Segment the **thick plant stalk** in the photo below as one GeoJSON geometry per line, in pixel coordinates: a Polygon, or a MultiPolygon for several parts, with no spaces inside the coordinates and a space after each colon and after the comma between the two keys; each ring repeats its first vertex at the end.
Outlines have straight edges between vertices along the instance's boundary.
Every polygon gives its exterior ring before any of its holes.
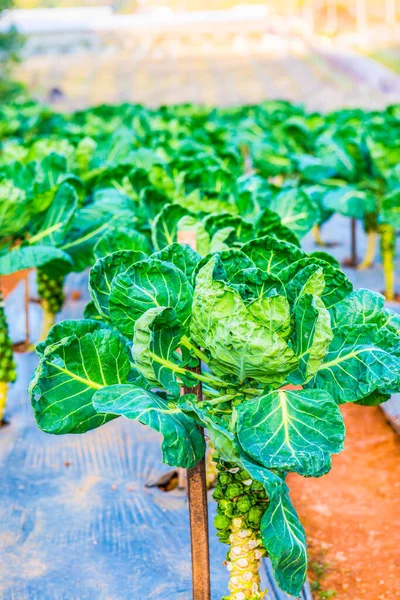
{"type": "Polygon", "coordinates": [[[221,541],[230,545],[230,549],[228,553],[227,567],[230,573],[229,588],[231,594],[222,600],[260,600],[265,596],[265,592],[261,590],[261,583],[259,570],[261,559],[266,553],[262,545],[260,530],[260,522],[268,504],[268,499],[262,484],[252,480],[248,472],[234,465],[217,459],[218,478],[217,483],[213,496],[218,502],[215,524],[218,536],[221,541]]]}
{"type": "Polygon", "coordinates": [[[39,296],[41,300],[41,304],[44,312],[42,329],[40,339],[42,341],[46,339],[49,331],[53,325],[55,320],[55,316],[61,309],[64,303],[65,299],[63,291],[63,284],[64,280],[63,276],[55,278],[51,277],[41,269],[38,269],[37,274],[37,283],[39,296]]]}
{"type": "Polygon", "coordinates": [[[230,593],[229,600],[257,600],[265,597],[265,591],[261,592],[261,581],[259,569],[261,564],[260,560],[265,555],[265,551],[262,547],[260,540],[254,532],[246,528],[243,518],[237,517],[232,520],[231,529],[229,559],[227,563],[227,567],[230,573],[229,587],[230,593]]]}
{"type": "Polygon", "coordinates": [[[319,224],[316,224],[312,229],[312,231],[315,243],[319,246],[323,247],[326,245],[323,240],[321,236],[321,228],[319,224]]]}
{"type": "Polygon", "coordinates": [[[381,250],[385,283],[385,295],[387,300],[395,300],[395,257],[396,237],[394,228],[391,225],[385,224],[380,225],[381,243],[381,250]]]}
{"type": "Polygon", "coordinates": [[[0,424],[2,423],[6,406],[7,396],[8,383],[4,381],[0,381],[0,424]]]}
{"type": "Polygon", "coordinates": [[[358,265],[357,270],[364,270],[370,268],[373,264],[376,252],[377,240],[378,235],[376,230],[370,230],[367,234],[367,245],[365,255],[363,261],[358,265]]]}

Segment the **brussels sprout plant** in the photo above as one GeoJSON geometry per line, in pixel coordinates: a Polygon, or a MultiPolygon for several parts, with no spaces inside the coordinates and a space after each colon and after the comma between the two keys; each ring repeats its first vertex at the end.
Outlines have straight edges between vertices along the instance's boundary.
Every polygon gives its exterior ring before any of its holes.
{"type": "Polygon", "coordinates": [[[279,587],[290,594],[298,596],[305,580],[307,567],[306,536],[290,498],[285,475],[294,471],[305,477],[323,476],[331,469],[331,455],[342,451],[345,431],[339,405],[346,402],[376,405],[400,389],[399,317],[385,308],[383,296],[364,290],[353,291],[348,279],[335,265],[315,256],[309,256],[293,244],[267,236],[247,242],[239,248],[212,253],[203,258],[189,247],[175,243],[144,259],[135,251],[116,252],[99,259],[91,270],[89,284],[95,318],[61,322],[52,328],[47,339],[36,348],[41,361],[30,386],[32,404],[39,428],[53,434],[84,433],[120,416],[143,423],[161,433],[163,461],[172,466],[191,468],[204,456],[205,443],[198,426],[205,427],[215,449],[218,479],[214,494],[218,505],[215,523],[221,542],[228,544],[229,600],[262,599],[259,571],[260,558],[269,555],[279,587]],[[200,380],[204,394],[200,403],[192,393],[181,395],[182,387],[194,387],[200,380]],[[192,369],[201,363],[202,373],[192,369]]]}
{"type": "Polygon", "coordinates": [[[16,365],[14,361],[12,343],[8,332],[8,328],[4,311],[4,304],[1,292],[0,290],[0,426],[2,424],[7,398],[7,392],[8,384],[14,382],[16,378],[16,365]]]}

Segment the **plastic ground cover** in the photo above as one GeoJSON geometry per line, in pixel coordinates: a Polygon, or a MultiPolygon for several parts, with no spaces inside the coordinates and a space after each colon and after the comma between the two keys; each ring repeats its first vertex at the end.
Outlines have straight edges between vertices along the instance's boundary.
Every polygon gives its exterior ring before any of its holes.
{"type": "MultiPolygon", "coordinates": [[[[37,362],[34,354],[18,355],[18,381],[11,389],[6,417],[10,422],[0,433],[0,533],[0,597],[4,600],[191,600],[191,566],[188,509],[185,492],[176,490],[167,493],[145,486],[170,468],[161,463],[158,434],[138,424],[120,418],[99,429],[83,435],[52,436],[41,432],[36,426],[26,389],[37,362]]],[[[212,600],[219,600],[227,591],[228,574],[223,564],[227,548],[217,540],[212,524],[216,503],[210,498],[210,527],[212,600]]],[[[10,297],[7,312],[14,339],[20,337],[23,321],[20,312],[23,291],[17,289],[10,297]]],[[[267,600],[288,600],[289,596],[281,592],[275,584],[269,564],[263,564],[263,580],[268,589],[267,600]]],[[[62,317],[67,318],[80,317],[85,298],[77,302],[68,302],[62,317]]],[[[34,339],[39,325],[40,307],[33,305],[31,309],[34,339]]],[[[69,288],[84,290],[85,276],[77,276],[70,281],[69,288]]],[[[301,600],[312,600],[308,585],[301,600]]]]}

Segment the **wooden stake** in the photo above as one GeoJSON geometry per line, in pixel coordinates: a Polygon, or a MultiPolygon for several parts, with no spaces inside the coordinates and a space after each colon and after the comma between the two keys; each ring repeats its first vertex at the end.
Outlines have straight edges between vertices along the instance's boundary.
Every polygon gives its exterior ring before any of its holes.
{"type": "MultiPolygon", "coordinates": [[[[209,550],[208,519],[207,491],[205,457],[194,467],[187,470],[187,490],[189,505],[191,540],[192,572],[192,578],[193,600],[210,600],[210,573],[209,550]]],[[[177,239],[178,243],[190,245],[196,251],[196,235],[194,231],[178,231],[177,239]]],[[[194,388],[183,387],[183,394],[191,393],[196,395],[198,401],[202,401],[202,386],[200,381],[194,388]]],[[[201,374],[201,363],[195,368],[189,370],[201,374]]]]}
{"type": "MultiPolygon", "coordinates": [[[[192,572],[193,600],[210,600],[210,574],[209,551],[208,520],[207,492],[206,479],[205,456],[195,467],[187,470],[187,488],[189,503],[191,538],[192,572]]],[[[202,401],[202,387],[200,382],[195,388],[190,388],[184,387],[184,393],[194,393],[197,397],[198,401],[202,401]]],[[[192,370],[200,374],[201,370],[201,365],[192,370]]]]}

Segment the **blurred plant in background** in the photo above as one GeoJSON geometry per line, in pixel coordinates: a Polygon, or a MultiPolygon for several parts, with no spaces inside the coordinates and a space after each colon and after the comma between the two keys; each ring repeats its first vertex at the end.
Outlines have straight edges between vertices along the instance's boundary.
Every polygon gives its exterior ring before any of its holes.
{"type": "MultiPolygon", "coordinates": [[[[24,42],[24,37],[19,33],[15,27],[11,27],[6,31],[0,33],[0,97],[2,101],[9,101],[13,99],[23,91],[22,85],[12,80],[11,75],[12,65],[19,61],[19,54],[24,42]]],[[[0,0],[0,20],[5,12],[14,6],[13,0],[0,0]]]]}

